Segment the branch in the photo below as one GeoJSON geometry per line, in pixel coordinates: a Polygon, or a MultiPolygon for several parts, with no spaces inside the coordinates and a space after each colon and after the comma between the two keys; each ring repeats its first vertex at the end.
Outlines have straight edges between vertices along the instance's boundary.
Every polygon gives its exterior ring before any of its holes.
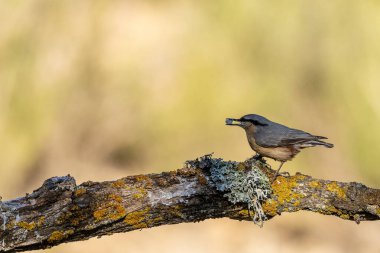
{"type": "MultiPolygon", "coordinates": [[[[273,177],[274,173],[265,163],[251,159],[241,163],[224,161],[206,156],[187,163],[186,167],[175,171],[152,174],[131,176],[114,181],[102,182],[86,182],[78,186],[72,176],[56,177],[46,180],[40,188],[24,197],[0,203],[0,252],[14,252],[48,248],[63,243],[85,240],[94,237],[170,224],[201,221],[206,219],[227,217],[238,220],[252,220],[254,215],[249,209],[259,212],[257,208],[250,208],[250,204],[231,197],[239,183],[222,181],[227,178],[238,178],[245,175],[239,182],[248,183],[243,178],[249,178],[253,170],[259,169],[266,179],[273,177]],[[226,168],[232,169],[226,172],[226,168]]],[[[355,221],[380,220],[380,190],[369,188],[359,183],[346,183],[317,179],[298,173],[288,177],[279,176],[271,185],[268,197],[257,202],[258,208],[262,208],[265,219],[270,219],[284,212],[293,212],[305,210],[355,221]]],[[[251,191],[244,184],[243,191],[251,191]]]]}

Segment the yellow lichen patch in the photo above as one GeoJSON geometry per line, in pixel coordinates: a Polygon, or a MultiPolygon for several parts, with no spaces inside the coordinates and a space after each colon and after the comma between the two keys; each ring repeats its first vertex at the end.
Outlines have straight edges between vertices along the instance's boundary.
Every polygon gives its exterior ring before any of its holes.
{"type": "Polygon", "coordinates": [[[99,209],[101,210],[96,210],[93,214],[93,215],[96,220],[97,221],[105,219],[107,215],[107,209],[99,209]]]}
{"type": "Polygon", "coordinates": [[[307,176],[302,174],[298,172],[297,172],[295,176],[297,179],[298,180],[303,180],[307,178],[307,176]]]}
{"type": "Polygon", "coordinates": [[[41,227],[45,222],[45,216],[40,216],[38,220],[36,225],[38,226],[36,227],[41,227]]]}
{"type": "Polygon", "coordinates": [[[147,228],[148,227],[147,223],[142,223],[144,222],[137,224],[133,226],[135,229],[140,229],[147,228]]]}
{"type": "Polygon", "coordinates": [[[145,188],[151,188],[153,186],[152,179],[145,175],[139,175],[135,176],[135,178],[136,182],[139,182],[144,184],[145,186],[145,188]]]}
{"type": "Polygon", "coordinates": [[[122,197],[118,195],[114,194],[110,194],[109,193],[108,198],[114,200],[119,203],[123,202],[122,201],[122,197]]]}
{"type": "Polygon", "coordinates": [[[17,227],[18,226],[27,230],[33,230],[36,226],[36,225],[34,221],[31,222],[21,221],[17,223],[17,227]]]}
{"type": "Polygon", "coordinates": [[[60,241],[66,238],[70,235],[74,233],[74,230],[68,230],[63,232],[61,231],[54,231],[50,236],[48,239],[49,244],[50,243],[60,241]]]}
{"type": "Polygon", "coordinates": [[[350,219],[350,216],[347,214],[343,214],[339,216],[341,217],[340,218],[348,220],[350,219]]]}
{"type": "Polygon", "coordinates": [[[150,179],[148,176],[144,175],[139,175],[135,176],[136,181],[139,182],[146,181],[150,179]]]}
{"type": "Polygon", "coordinates": [[[264,209],[265,214],[272,216],[275,216],[277,214],[278,202],[272,199],[269,199],[262,204],[263,211],[264,209]]]}
{"type": "Polygon", "coordinates": [[[138,191],[132,195],[132,197],[138,199],[143,197],[146,196],[147,192],[147,190],[143,188],[137,188],[134,190],[138,191]]]}
{"type": "Polygon", "coordinates": [[[243,210],[242,210],[238,212],[239,216],[242,216],[244,218],[249,218],[250,216],[249,211],[245,209],[243,210]]]}
{"type": "Polygon", "coordinates": [[[310,181],[309,184],[310,187],[319,189],[320,187],[321,189],[321,185],[319,181],[310,181]]]}
{"type": "Polygon", "coordinates": [[[86,189],[84,188],[79,188],[74,192],[74,196],[77,197],[78,197],[86,193],[86,189]]]}
{"type": "Polygon", "coordinates": [[[337,196],[342,199],[346,198],[346,191],[335,182],[333,182],[326,185],[328,191],[332,192],[337,196]]]}
{"type": "Polygon", "coordinates": [[[329,206],[328,208],[327,206],[327,210],[332,213],[340,213],[340,211],[333,206],[329,206]]]}
{"type": "Polygon", "coordinates": [[[300,175],[290,177],[286,178],[281,176],[277,177],[276,179],[272,185],[273,193],[277,198],[277,200],[280,205],[288,203],[297,203],[302,200],[305,196],[303,194],[293,191],[298,185],[298,180],[301,180],[306,176],[300,175]]]}
{"type": "Polygon", "coordinates": [[[140,211],[136,211],[129,213],[125,216],[124,222],[136,229],[146,228],[147,226],[146,222],[142,222],[145,220],[147,220],[147,213],[149,212],[149,208],[147,208],[140,211]]]}
{"type": "Polygon", "coordinates": [[[138,199],[143,197],[144,195],[140,193],[136,193],[132,195],[132,197],[138,199]]]}
{"type": "Polygon", "coordinates": [[[359,223],[360,221],[360,215],[359,214],[355,214],[353,217],[356,222],[359,223]]]}
{"type": "Polygon", "coordinates": [[[122,202],[122,198],[120,196],[113,194],[108,195],[109,199],[114,200],[105,204],[104,206],[100,206],[99,209],[94,212],[93,215],[96,221],[100,221],[105,219],[116,220],[123,218],[126,214],[126,212],[124,206],[120,203],[122,202]]]}
{"type": "Polygon", "coordinates": [[[113,182],[112,183],[111,185],[116,188],[120,188],[124,187],[126,183],[125,183],[124,179],[119,179],[113,182]]]}
{"type": "Polygon", "coordinates": [[[60,231],[54,231],[50,236],[48,239],[48,242],[60,241],[61,240],[64,238],[64,233],[60,231]]]}
{"type": "Polygon", "coordinates": [[[339,210],[335,207],[333,206],[327,206],[322,213],[326,214],[330,214],[331,216],[331,214],[335,215],[335,214],[340,216],[345,214],[341,213],[343,212],[339,210]]]}
{"type": "Polygon", "coordinates": [[[300,205],[302,203],[298,200],[296,201],[295,201],[293,205],[296,207],[300,205]]]}
{"type": "Polygon", "coordinates": [[[7,223],[6,224],[6,228],[8,229],[12,229],[15,225],[15,221],[13,220],[7,223]]]}
{"type": "Polygon", "coordinates": [[[113,210],[110,212],[109,217],[112,220],[117,220],[124,217],[126,214],[125,208],[123,206],[119,205],[113,205],[113,210]]]}

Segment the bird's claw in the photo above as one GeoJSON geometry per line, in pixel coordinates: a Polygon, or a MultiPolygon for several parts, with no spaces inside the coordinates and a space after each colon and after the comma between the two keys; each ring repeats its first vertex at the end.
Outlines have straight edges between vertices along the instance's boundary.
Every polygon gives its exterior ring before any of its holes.
{"type": "Polygon", "coordinates": [[[264,157],[259,154],[255,154],[252,158],[263,163],[266,163],[266,160],[263,158],[264,157]]]}
{"type": "Polygon", "coordinates": [[[286,177],[290,177],[290,173],[288,172],[279,172],[281,173],[276,173],[271,181],[271,184],[273,184],[277,178],[279,176],[286,177]]]}
{"type": "Polygon", "coordinates": [[[287,172],[282,172],[278,174],[281,176],[286,177],[290,177],[290,173],[286,171],[287,172]]]}

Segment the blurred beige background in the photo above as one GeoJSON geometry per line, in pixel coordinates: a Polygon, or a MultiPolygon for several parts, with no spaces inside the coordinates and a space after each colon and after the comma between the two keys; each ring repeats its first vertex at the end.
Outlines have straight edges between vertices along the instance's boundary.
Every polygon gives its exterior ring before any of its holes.
{"type": "MultiPolygon", "coordinates": [[[[0,2],[0,194],[5,199],[15,198],[36,189],[47,177],[70,174],[80,183],[89,180],[105,181],[139,173],[151,173],[180,168],[184,161],[212,152],[218,157],[241,161],[252,155],[242,130],[224,126],[224,117],[238,117],[248,113],[257,113],[284,124],[329,137],[335,148],[331,150],[320,148],[306,150],[283,168],[293,173],[300,171],[321,178],[360,182],[373,187],[380,187],[379,153],[380,147],[380,5],[378,1],[262,1],[252,0],[230,1],[133,1],[15,1],[0,2]]],[[[304,212],[293,214],[285,214],[270,221],[261,229],[251,223],[221,219],[192,224],[167,226],[62,245],[45,252],[294,252],[380,252],[378,237],[380,226],[376,221],[359,224],[330,217],[304,212]]]]}

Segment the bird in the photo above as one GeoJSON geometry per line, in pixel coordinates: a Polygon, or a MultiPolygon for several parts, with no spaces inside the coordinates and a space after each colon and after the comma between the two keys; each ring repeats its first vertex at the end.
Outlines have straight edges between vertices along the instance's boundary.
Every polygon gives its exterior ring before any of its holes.
{"type": "Polygon", "coordinates": [[[327,148],[334,148],[333,144],[323,141],[328,137],[314,135],[304,131],[292,128],[286,126],[269,120],[261,115],[255,114],[248,114],[238,119],[230,118],[226,118],[225,123],[230,126],[238,126],[244,129],[250,146],[257,154],[253,158],[260,159],[267,157],[280,162],[280,165],[275,174],[272,182],[276,179],[284,163],[293,159],[302,149],[317,146],[323,146],[327,148]]]}

